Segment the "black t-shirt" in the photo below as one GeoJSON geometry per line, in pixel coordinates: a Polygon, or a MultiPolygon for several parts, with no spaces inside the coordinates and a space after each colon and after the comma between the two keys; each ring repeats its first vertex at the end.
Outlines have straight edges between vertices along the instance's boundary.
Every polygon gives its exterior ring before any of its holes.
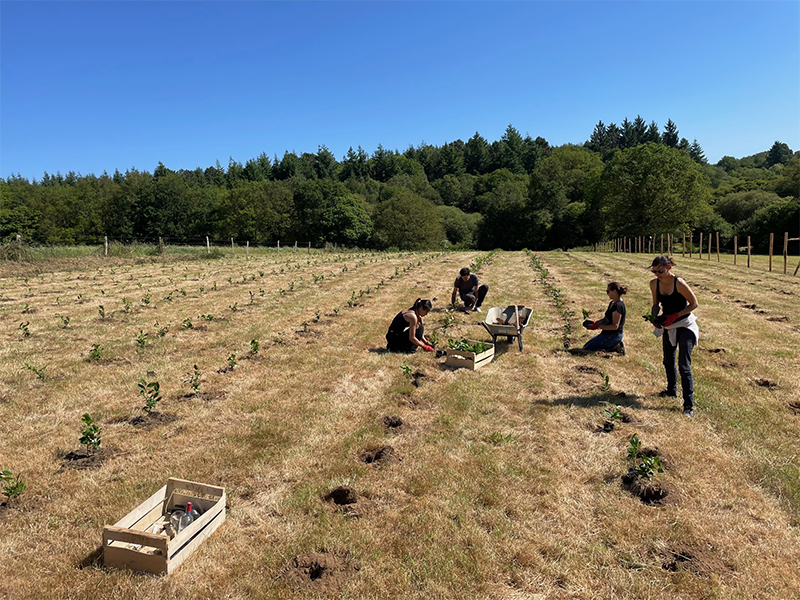
{"type": "Polygon", "coordinates": [[[612,301],[609,305],[605,313],[603,320],[603,324],[613,324],[612,316],[614,312],[618,312],[622,315],[619,324],[618,329],[614,330],[602,330],[602,334],[607,335],[614,335],[623,333],[623,329],[626,318],[626,308],[624,302],[620,300],[616,301],[612,301]]]}
{"type": "Polygon", "coordinates": [[[471,273],[468,279],[464,281],[461,276],[457,277],[454,283],[454,287],[458,289],[461,296],[472,292],[474,288],[478,286],[478,279],[476,274],[471,273]]]}

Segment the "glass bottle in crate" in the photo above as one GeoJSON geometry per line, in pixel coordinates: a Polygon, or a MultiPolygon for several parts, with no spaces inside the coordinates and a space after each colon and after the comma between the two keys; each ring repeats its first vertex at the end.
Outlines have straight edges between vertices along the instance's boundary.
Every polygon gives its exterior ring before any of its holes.
{"type": "Polygon", "coordinates": [[[194,518],[192,514],[192,502],[187,502],[186,509],[182,515],[180,516],[179,525],[177,532],[181,532],[193,522],[194,518]]]}

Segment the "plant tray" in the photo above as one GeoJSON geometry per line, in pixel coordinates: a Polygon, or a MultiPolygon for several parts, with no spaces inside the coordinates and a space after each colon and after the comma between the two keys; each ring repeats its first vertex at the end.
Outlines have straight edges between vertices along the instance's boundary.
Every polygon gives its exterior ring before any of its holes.
{"type": "MultiPolygon", "coordinates": [[[[446,359],[444,364],[450,366],[458,368],[467,368],[473,371],[491,362],[494,356],[495,350],[494,344],[489,342],[482,342],[487,345],[487,349],[483,352],[479,353],[468,351],[446,349],[446,359]]],[[[479,343],[476,340],[466,340],[470,344],[479,343]]]]}
{"type": "Polygon", "coordinates": [[[225,521],[226,496],[225,488],[178,479],[170,478],[165,485],[139,506],[112,526],[105,526],[103,532],[103,552],[104,564],[108,567],[127,568],[157,574],[168,574],[174,572],[197,547],[225,521]],[[172,538],[162,533],[151,533],[154,527],[168,519],[174,505],[184,505],[190,500],[202,513],[198,519],[172,538]]]}

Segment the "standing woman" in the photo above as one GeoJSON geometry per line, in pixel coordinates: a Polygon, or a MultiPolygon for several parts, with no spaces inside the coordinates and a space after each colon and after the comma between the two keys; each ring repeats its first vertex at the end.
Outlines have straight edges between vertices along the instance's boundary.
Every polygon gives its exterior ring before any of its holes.
{"type": "Polygon", "coordinates": [[[419,347],[426,351],[434,351],[424,336],[424,327],[421,319],[428,314],[432,307],[431,300],[417,298],[411,308],[400,311],[393,320],[386,335],[387,349],[391,352],[414,352],[419,347]]]}
{"type": "Polygon", "coordinates": [[[693,381],[691,369],[691,353],[699,338],[699,332],[693,312],[698,306],[696,296],[683,279],[672,274],[671,269],[675,264],[671,258],[665,255],[659,255],[652,261],[651,270],[656,277],[650,283],[653,302],[652,313],[655,318],[656,335],[662,335],[663,361],[667,377],[667,389],[661,392],[661,396],[677,397],[677,378],[675,366],[675,354],[678,349],[678,370],[680,374],[683,399],[683,414],[688,417],[694,417],[693,402],[693,381]]]}

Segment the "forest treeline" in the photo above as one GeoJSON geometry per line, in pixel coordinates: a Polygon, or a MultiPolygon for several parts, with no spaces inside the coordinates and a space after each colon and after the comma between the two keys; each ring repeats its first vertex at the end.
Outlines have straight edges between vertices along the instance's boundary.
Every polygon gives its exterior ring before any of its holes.
{"type": "Polygon", "coordinates": [[[458,140],[439,146],[422,143],[401,152],[380,146],[371,154],[351,147],[340,161],[323,145],[314,153],[285,152],[282,158],[262,154],[243,163],[230,159],[228,165],[174,171],[159,163],[152,173],[133,169],[108,175],[48,174],[33,182],[16,174],[0,180],[0,239],[20,236],[34,244],[97,244],[107,237],[117,241],[166,239],[170,243],[238,240],[258,244],[292,243],[405,249],[462,248],[545,249],[579,247],[615,237],[696,231],[719,231],[724,244],[735,235],[751,235],[756,250],[765,250],[770,232],[798,237],[800,220],[800,154],[778,140],[769,150],[738,159],[726,155],[715,165],[708,164],[700,144],[682,138],[671,119],[663,129],[638,117],[619,124],[598,122],[587,142],[553,147],[543,137],[531,138],[509,125],[500,139],[490,143],[477,132],[465,142],[458,140]]]}

